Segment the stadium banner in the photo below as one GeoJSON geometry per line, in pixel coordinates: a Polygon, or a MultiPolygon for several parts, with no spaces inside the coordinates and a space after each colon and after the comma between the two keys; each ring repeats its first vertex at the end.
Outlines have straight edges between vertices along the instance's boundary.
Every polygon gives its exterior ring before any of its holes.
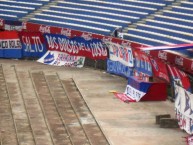
{"type": "Polygon", "coordinates": [[[4,30],[4,23],[5,23],[4,19],[0,19],[0,29],[4,30]]]}
{"type": "Polygon", "coordinates": [[[133,69],[128,67],[128,66],[123,65],[123,64],[118,61],[113,61],[109,59],[107,59],[107,72],[110,73],[122,76],[126,78],[128,78],[128,77],[133,75],[133,69]]]}
{"type": "Polygon", "coordinates": [[[139,77],[131,76],[128,79],[128,83],[124,93],[129,99],[130,100],[135,100],[136,102],[141,101],[165,101],[167,97],[167,84],[162,82],[152,82],[142,81],[144,80],[137,78],[139,77]]]}
{"type": "Polygon", "coordinates": [[[178,119],[178,123],[180,128],[185,130],[188,134],[193,134],[193,94],[187,91],[182,87],[177,84],[179,83],[175,83],[175,104],[176,118],[178,119]]]}
{"type": "Polygon", "coordinates": [[[38,58],[42,57],[46,52],[47,51],[45,41],[43,35],[39,32],[27,32],[21,31],[23,32],[19,32],[19,36],[21,41],[22,47],[22,53],[23,57],[27,57],[38,58]]]}
{"type": "Polygon", "coordinates": [[[152,84],[153,83],[145,82],[141,81],[135,77],[129,77],[128,80],[128,85],[126,87],[125,94],[132,100],[136,100],[136,102],[140,101],[140,100],[148,91],[148,90],[152,84]]]}
{"type": "Polygon", "coordinates": [[[134,66],[135,72],[138,72],[140,74],[146,74],[148,76],[152,76],[153,74],[152,70],[152,66],[148,56],[143,52],[138,50],[134,50],[134,54],[135,60],[134,66]]]}
{"type": "Polygon", "coordinates": [[[0,33],[0,56],[4,58],[20,58],[22,57],[21,42],[19,38],[19,36],[17,32],[18,31],[3,31],[1,32],[0,33]]]}
{"type": "Polygon", "coordinates": [[[23,30],[28,31],[38,32],[45,33],[59,34],[67,36],[71,38],[76,37],[81,37],[86,34],[87,35],[92,35],[92,38],[95,39],[102,39],[100,40],[107,39],[111,39],[112,41],[113,42],[118,44],[129,43],[129,46],[132,48],[137,48],[143,45],[138,43],[137,43],[126,40],[121,39],[109,36],[106,36],[98,34],[85,32],[75,30],[66,28],[50,26],[48,25],[42,25],[34,23],[28,22],[23,22],[22,25],[23,30]]]}
{"type": "Polygon", "coordinates": [[[162,60],[170,63],[183,68],[187,71],[191,73],[193,72],[193,60],[190,59],[185,57],[182,55],[171,53],[167,51],[157,51],[151,50],[153,51],[150,51],[147,53],[153,57],[158,58],[162,60]]]}
{"type": "Polygon", "coordinates": [[[128,45],[122,45],[110,42],[106,42],[107,45],[109,50],[109,56],[110,60],[115,61],[117,61],[121,63],[126,66],[131,67],[135,66],[134,65],[132,50],[130,46],[128,45]]]}
{"type": "Polygon", "coordinates": [[[48,50],[44,56],[43,56],[39,59],[36,61],[38,62],[50,65],[59,66],[66,66],[75,67],[79,67],[79,68],[84,66],[85,57],[77,56],[73,56],[63,52],[54,51],[50,51],[48,50]]]}
{"type": "Polygon", "coordinates": [[[162,61],[158,59],[154,59],[151,57],[149,57],[150,61],[152,65],[153,76],[157,77],[158,78],[162,79],[169,83],[170,81],[167,68],[166,64],[162,62],[162,61]]]}
{"type": "Polygon", "coordinates": [[[4,25],[4,30],[10,30],[8,31],[12,30],[21,31],[22,29],[22,22],[18,21],[9,20],[5,20],[4,25]]]}
{"type": "Polygon", "coordinates": [[[180,85],[186,90],[190,92],[192,92],[191,87],[190,81],[188,75],[182,71],[177,68],[173,66],[171,66],[167,64],[168,69],[173,82],[173,83],[177,81],[179,85],[180,85]]]}
{"type": "Polygon", "coordinates": [[[63,35],[53,34],[44,34],[44,35],[48,49],[48,50],[55,51],[63,52],[67,53],[71,55],[89,57],[87,58],[96,59],[106,59],[108,54],[106,45],[100,40],[98,39],[87,39],[80,37],[69,38],[69,37],[63,35]]]}

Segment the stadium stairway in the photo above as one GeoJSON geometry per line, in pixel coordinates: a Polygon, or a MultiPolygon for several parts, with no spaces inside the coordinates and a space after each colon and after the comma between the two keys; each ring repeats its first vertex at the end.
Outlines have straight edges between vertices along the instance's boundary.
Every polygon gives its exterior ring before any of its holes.
{"type": "Polygon", "coordinates": [[[21,21],[25,21],[23,22],[27,21],[32,18],[38,13],[40,13],[44,10],[46,10],[50,8],[50,6],[53,6],[58,4],[56,3],[60,0],[53,0],[48,3],[44,5],[38,9],[34,11],[33,11],[27,15],[26,15],[18,20],[21,21]]]}

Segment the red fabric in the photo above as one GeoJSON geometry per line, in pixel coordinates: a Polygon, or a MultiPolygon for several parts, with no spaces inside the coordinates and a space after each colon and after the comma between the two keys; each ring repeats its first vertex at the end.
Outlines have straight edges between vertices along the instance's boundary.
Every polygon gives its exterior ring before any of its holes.
{"type": "Polygon", "coordinates": [[[140,101],[165,101],[167,97],[167,90],[166,92],[167,88],[167,84],[165,83],[153,83],[152,85],[148,90],[148,91],[145,96],[142,97],[140,101]]]}
{"type": "Polygon", "coordinates": [[[114,93],[115,96],[120,100],[126,103],[132,102],[136,102],[137,101],[130,98],[130,97],[123,93],[114,93]]]}
{"type": "Polygon", "coordinates": [[[166,64],[161,61],[162,60],[150,58],[150,61],[152,65],[153,75],[158,78],[159,78],[166,80],[169,84],[170,81],[167,69],[166,64]]]}
{"type": "Polygon", "coordinates": [[[172,78],[175,79],[180,79],[182,83],[182,85],[187,91],[191,86],[188,76],[187,75],[187,74],[177,68],[173,66],[167,65],[169,71],[172,78]]]}
{"type": "Polygon", "coordinates": [[[37,40],[40,40],[41,44],[44,44],[45,41],[43,35],[42,37],[42,33],[38,32],[23,32],[25,31],[21,32],[18,33],[20,37],[21,42],[27,44],[31,44],[31,45],[35,44],[35,40],[37,39],[34,39],[38,37],[39,39],[37,40]]]}
{"type": "Polygon", "coordinates": [[[19,39],[18,32],[16,31],[4,31],[0,32],[0,39],[19,39]]]}

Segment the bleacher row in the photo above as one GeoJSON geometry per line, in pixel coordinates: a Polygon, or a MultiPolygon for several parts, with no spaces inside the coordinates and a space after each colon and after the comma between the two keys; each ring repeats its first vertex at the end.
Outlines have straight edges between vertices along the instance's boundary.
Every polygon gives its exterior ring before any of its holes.
{"type": "Polygon", "coordinates": [[[193,14],[192,16],[193,8],[193,0],[132,0],[56,0],[58,1],[50,0],[35,0],[31,1],[25,0],[0,0],[0,17],[5,18],[3,19],[19,20],[34,11],[34,16],[28,19],[31,22],[62,27],[69,28],[82,31],[86,31],[99,34],[108,35],[112,32],[117,28],[122,28],[124,33],[124,38],[129,40],[149,45],[177,44],[186,43],[192,43],[193,35],[193,14]],[[49,6],[43,9],[42,6],[49,6]],[[35,11],[40,9],[40,11],[35,11]]]}

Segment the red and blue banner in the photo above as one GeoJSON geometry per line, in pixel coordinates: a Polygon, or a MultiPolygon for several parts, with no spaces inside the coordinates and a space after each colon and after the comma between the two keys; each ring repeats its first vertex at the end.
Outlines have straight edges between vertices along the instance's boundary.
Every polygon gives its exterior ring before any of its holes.
{"type": "Polygon", "coordinates": [[[38,58],[42,57],[46,52],[47,51],[45,42],[44,38],[40,32],[19,32],[20,39],[22,44],[22,53],[23,57],[27,57],[38,58]]]}
{"type": "Polygon", "coordinates": [[[169,72],[171,76],[173,83],[174,81],[178,81],[178,83],[186,90],[190,92],[192,92],[191,87],[190,81],[186,73],[185,73],[177,68],[173,66],[167,65],[169,72]]]}
{"type": "Polygon", "coordinates": [[[107,59],[107,72],[110,73],[122,76],[128,78],[128,77],[133,75],[133,69],[129,67],[122,64],[121,62],[117,61],[113,61],[109,59],[107,59]]]}
{"type": "Polygon", "coordinates": [[[4,31],[0,32],[0,57],[7,58],[20,58],[22,57],[21,48],[21,43],[17,32],[15,31],[4,31]]]}
{"type": "Polygon", "coordinates": [[[128,84],[126,88],[125,93],[127,96],[133,100],[136,100],[137,102],[147,93],[149,88],[151,87],[152,83],[148,82],[144,82],[139,80],[138,78],[134,77],[129,77],[128,80],[128,84]]]}
{"type": "Polygon", "coordinates": [[[131,47],[130,48],[129,44],[126,43],[122,44],[122,45],[110,42],[104,42],[107,44],[109,51],[109,56],[110,60],[115,61],[117,61],[121,63],[125,66],[132,67],[134,67],[133,55],[131,47]]]}
{"type": "Polygon", "coordinates": [[[168,73],[167,67],[165,63],[158,59],[154,59],[150,57],[149,58],[152,65],[153,76],[161,79],[164,80],[169,83],[170,81],[168,73]]]}
{"type": "Polygon", "coordinates": [[[134,53],[135,63],[134,67],[135,71],[136,71],[140,74],[141,73],[148,75],[146,76],[151,76],[153,75],[152,70],[152,66],[148,56],[143,52],[138,50],[135,50],[134,53]]]}
{"type": "Polygon", "coordinates": [[[108,54],[106,45],[99,39],[92,39],[86,40],[86,39],[82,37],[78,37],[68,38],[67,36],[56,34],[44,34],[44,35],[48,49],[48,50],[53,51],[58,51],[67,53],[71,55],[78,56],[82,56],[87,57],[93,59],[106,59],[108,54]]]}
{"type": "Polygon", "coordinates": [[[166,91],[167,85],[166,83],[156,82],[146,82],[139,78],[134,76],[132,76],[128,78],[128,84],[126,88],[125,93],[129,99],[130,100],[137,101],[135,102],[142,101],[165,101],[167,97],[167,93],[166,91]]]}

